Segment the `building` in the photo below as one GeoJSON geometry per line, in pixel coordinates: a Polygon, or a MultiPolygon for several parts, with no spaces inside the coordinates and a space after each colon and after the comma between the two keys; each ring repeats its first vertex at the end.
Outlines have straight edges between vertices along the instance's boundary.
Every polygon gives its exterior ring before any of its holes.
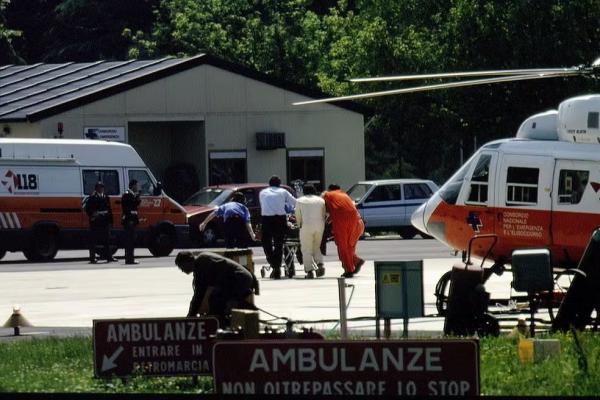
{"type": "Polygon", "coordinates": [[[182,163],[192,165],[198,173],[197,182],[199,186],[231,182],[263,182],[273,174],[278,174],[288,183],[296,179],[312,181],[322,188],[333,181],[346,188],[365,177],[364,121],[362,108],[354,103],[345,103],[293,106],[292,102],[326,96],[303,87],[275,80],[266,75],[208,55],[202,54],[188,58],[164,58],[159,60],[49,64],[18,66],[9,65],[0,67],[0,136],[12,137],[67,138],[107,138],[131,143],[167,189],[186,180],[182,163]]]}

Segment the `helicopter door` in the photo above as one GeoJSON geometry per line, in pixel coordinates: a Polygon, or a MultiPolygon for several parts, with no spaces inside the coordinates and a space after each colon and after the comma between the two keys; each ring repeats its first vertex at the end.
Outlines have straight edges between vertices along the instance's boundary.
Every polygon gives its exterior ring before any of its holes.
{"type": "Polygon", "coordinates": [[[600,218],[598,214],[598,197],[600,177],[600,163],[591,161],[557,160],[554,175],[554,190],[552,220],[552,232],[555,245],[559,247],[566,263],[576,263],[581,255],[581,250],[589,240],[591,233],[600,223],[600,218]]]}
{"type": "Polygon", "coordinates": [[[551,207],[552,183],[555,159],[550,157],[527,155],[515,155],[505,154],[502,159],[498,189],[497,229],[503,243],[511,249],[532,246],[544,247],[552,245],[552,238],[550,230],[551,220],[551,207]]]}
{"type": "Polygon", "coordinates": [[[494,191],[495,175],[497,159],[497,152],[489,151],[483,151],[474,164],[475,165],[467,180],[463,186],[462,192],[464,204],[466,209],[465,221],[468,226],[465,228],[470,236],[484,234],[494,233],[495,223],[495,217],[493,209],[494,203],[494,191]]]}

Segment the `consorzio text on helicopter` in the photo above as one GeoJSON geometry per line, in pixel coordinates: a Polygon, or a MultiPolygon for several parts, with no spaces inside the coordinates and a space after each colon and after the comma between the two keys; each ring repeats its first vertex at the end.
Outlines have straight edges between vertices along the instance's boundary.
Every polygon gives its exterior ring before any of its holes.
{"type": "MultiPolygon", "coordinates": [[[[466,251],[470,240],[474,235],[495,234],[499,240],[490,255],[498,266],[510,261],[512,251],[518,248],[550,248],[553,266],[574,267],[581,257],[593,230],[600,225],[600,95],[589,95],[567,99],[556,109],[531,116],[522,123],[515,138],[497,140],[484,145],[451,177],[431,199],[416,210],[411,219],[414,226],[456,250],[466,251]]],[[[356,82],[395,81],[441,78],[489,77],[477,79],[321,99],[294,103],[298,105],[339,101],[381,96],[515,81],[583,75],[597,77],[600,73],[600,58],[591,65],[565,68],[525,69],[412,75],[351,79],[356,82]]],[[[480,242],[474,245],[473,255],[483,257],[490,245],[480,242]]]]}

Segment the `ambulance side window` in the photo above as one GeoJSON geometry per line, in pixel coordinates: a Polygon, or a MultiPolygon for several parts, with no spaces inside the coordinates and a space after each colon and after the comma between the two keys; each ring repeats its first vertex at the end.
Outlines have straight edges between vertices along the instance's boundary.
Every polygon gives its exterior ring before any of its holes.
{"type": "Polygon", "coordinates": [[[120,193],[119,175],[117,170],[82,170],[84,195],[90,195],[94,190],[95,186],[98,181],[102,181],[105,187],[105,195],[119,195],[120,193]]]}
{"type": "Polygon", "coordinates": [[[149,196],[153,195],[153,191],[154,185],[148,173],[144,170],[129,170],[128,173],[129,182],[134,179],[138,181],[138,186],[140,195],[149,196]]]}
{"type": "Polygon", "coordinates": [[[483,154],[479,159],[473,172],[471,179],[469,196],[468,197],[467,203],[483,204],[487,204],[488,198],[488,193],[489,171],[491,159],[491,155],[487,154],[483,154]]]}
{"type": "Polygon", "coordinates": [[[507,174],[506,201],[506,206],[513,206],[526,205],[528,206],[537,204],[538,192],[539,168],[508,167],[507,174]]]}
{"type": "Polygon", "coordinates": [[[558,204],[579,204],[586,189],[589,178],[589,171],[577,170],[561,170],[559,177],[558,204]]]}

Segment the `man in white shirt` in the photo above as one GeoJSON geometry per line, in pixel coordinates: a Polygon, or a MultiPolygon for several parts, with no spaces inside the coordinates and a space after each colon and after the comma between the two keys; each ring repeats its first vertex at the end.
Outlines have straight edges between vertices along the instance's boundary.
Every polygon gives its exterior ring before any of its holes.
{"type": "Polygon", "coordinates": [[[304,185],[304,192],[305,195],[297,199],[296,208],[296,220],[300,228],[299,236],[305,271],[307,279],[312,279],[316,277],[322,277],[325,272],[323,264],[323,256],[320,248],[324,230],[326,215],[325,201],[321,197],[316,195],[316,188],[312,185],[304,185]],[[313,264],[318,265],[315,271],[313,264]]]}
{"type": "Polygon", "coordinates": [[[273,270],[271,277],[273,279],[280,279],[284,238],[287,226],[286,209],[293,209],[296,203],[296,199],[286,190],[280,187],[281,182],[280,178],[276,176],[272,176],[269,181],[269,187],[264,189],[260,193],[259,197],[261,208],[262,232],[262,245],[268,262],[273,270]]]}

